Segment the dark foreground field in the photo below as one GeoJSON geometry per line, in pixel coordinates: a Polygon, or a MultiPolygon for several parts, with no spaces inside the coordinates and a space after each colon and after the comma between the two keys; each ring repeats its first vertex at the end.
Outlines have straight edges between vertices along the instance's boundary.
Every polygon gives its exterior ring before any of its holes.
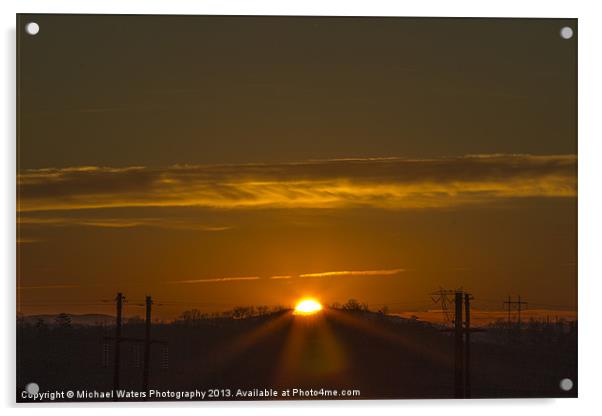
{"type": "MultiPolygon", "coordinates": [[[[168,342],[167,350],[162,344],[152,344],[148,389],[162,391],[213,391],[205,400],[225,399],[232,400],[264,399],[265,388],[279,391],[279,399],[340,399],[343,389],[355,399],[454,398],[454,354],[453,335],[429,324],[375,313],[327,310],[316,316],[295,316],[289,311],[243,319],[201,319],[192,321],[152,325],[152,338],[168,342]],[[323,391],[324,396],[299,395],[282,397],[281,392],[287,389],[323,391]],[[336,398],[330,390],[338,390],[336,398]]],[[[574,324],[569,329],[550,326],[522,328],[490,328],[488,332],[475,334],[471,347],[472,397],[577,397],[577,332],[574,324]],[[576,384],[570,392],[561,391],[559,381],[570,377],[576,384]]],[[[29,382],[40,385],[40,391],[109,391],[113,389],[114,343],[104,338],[113,335],[114,328],[107,326],[48,326],[22,322],[18,324],[17,367],[17,401],[26,401],[20,393],[29,382]]],[[[144,346],[124,341],[121,348],[120,389],[140,392],[142,388],[144,346]]],[[[123,337],[144,337],[144,323],[124,324],[123,337]]],[[[176,400],[173,396],[163,400],[176,400]]]]}

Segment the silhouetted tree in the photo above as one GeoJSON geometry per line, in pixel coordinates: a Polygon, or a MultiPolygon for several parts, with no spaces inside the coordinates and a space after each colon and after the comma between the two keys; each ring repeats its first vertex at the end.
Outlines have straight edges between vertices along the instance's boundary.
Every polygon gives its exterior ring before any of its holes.
{"type": "Polygon", "coordinates": [[[207,317],[207,315],[202,313],[202,312],[197,309],[193,309],[182,312],[179,318],[180,320],[188,322],[194,322],[198,321],[207,317]]]}
{"type": "Polygon", "coordinates": [[[389,313],[389,309],[387,305],[384,305],[377,311],[381,314],[386,315],[389,313]]]}
{"type": "Polygon", "coordinates": [[[264,305],[257,307],[257,312],[258,316],[263,316],[268,314],[269,312],[269,307],[264,305]]]}
{"type": "Polygon", "coordinates": [[[36,321],[35,326],[36,330],[40,331],[44,331],[47,329],[47,325],[43,318],[38,318],[36,321]]]}
{"type": "Polygon", "coordinates": [[[250,317],[254,315],[255,315],[255,308],[252,306],[240,306],[233,309],[231,315],[234,319],[242,319],[250,317]]]}
{"type": "Polygon", "coordinates": [[[366,304],[362,304],[358,301],[355,299],[349,299],[343,306],[342,304],[342,309],[348,311],[368,311],[368,308],[366,304]]]}
{"type": "Polygon", "coordinates": [[[61,313],[55,317],[55,325],[60,328],[71,328],[72,324],[72,321],[71,316],[65,313],[61,313]]]}

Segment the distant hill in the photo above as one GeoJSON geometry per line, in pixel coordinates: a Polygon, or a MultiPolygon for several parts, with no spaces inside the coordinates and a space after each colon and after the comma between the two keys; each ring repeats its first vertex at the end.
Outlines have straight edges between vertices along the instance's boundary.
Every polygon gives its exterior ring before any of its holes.
{"type": "MultiPolygon", "coordinates": [[[[68,314],[71,320],[72,325],[81,325],[85,326],[94,325],[103,325],[114,324],[115,320],[114,316],[103,314],[68,314]]],[[[48,325],[53,325],[58,314],[42,314],[38,315],[27,315],[22,317],[23,321],[30,324],[35,324],[41,320],[48,325]]],[[[123,320],[127,321],[127,317],[123,320]]]]}

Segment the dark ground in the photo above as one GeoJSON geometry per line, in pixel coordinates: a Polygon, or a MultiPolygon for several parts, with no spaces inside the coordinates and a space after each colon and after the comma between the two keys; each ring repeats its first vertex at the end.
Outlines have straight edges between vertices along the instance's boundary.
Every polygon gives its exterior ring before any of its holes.
{"type": "MultiPolygon", "coordinates": [[[[206,319],[168,324],[153,324],[152,338],[168,342],[168,361],[165,349],[160,343],[152,345],[149,388],[161,390],[230,389],[233,396],[238,389],[291,388],[360,389],[360,399],[454,398],[454,351],[453,336],[437,327],[411,320],[385,316],[376,313],[328,310],[316,317],[294,316],[288,311],[244,319],[206,319]]],[[[511,329],[490,328],[491,336],[477,335],[471,345],[472,398],[577,397],[577,325],[560,331],[554,327],[511,329]],[[570,393],[559,389],[559,380],[569,377],[576,383],[570,393]]],[[[114,344],[103,337],[113,335],[114,328],[107,326],[84,326],[60,327],[20,322],[18,326],[17,365],[17,401],[25,401],[20,394],[28,382],[36,382],[42,391],[91,390],[108,391],[113,388],[114,344]]],[[[143,347],[126,341],[121,348],[120,389],[141,391],[143,347]]],[[[122,336],[143,338],[144,324],[124,324],[122,336]]]]}

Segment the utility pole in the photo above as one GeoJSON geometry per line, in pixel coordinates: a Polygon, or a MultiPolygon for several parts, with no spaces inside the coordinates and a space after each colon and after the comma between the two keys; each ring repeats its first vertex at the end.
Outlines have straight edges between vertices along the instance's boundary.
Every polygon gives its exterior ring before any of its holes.
{"type": "Polygon", "coordinates": [[[116,329],[115,337],[104,337],[105,340],[114,340],[115,344],[114,392],[114,401],[118,400],[116,392],[119,388],[120,356],[120,346],[122,342],[129,342],[137,345],[144,344],[144,348],[143,379],[142,383],[143,391],[148,391],[151,350],[151,345],[156,344],[163,345],[165,349],[169,344],[165,341],[151,339],[151,306],[153,303],[151,296],[146,296],[146,310],[145,333],[145,338],[126,337],[122,336],[122,308],[125,297],[122,293],[118,293],[116,299],[117,308],[116,329]]]}
{"type": "Polygon", "coordinates": [[[527,302],[522,302],[519,294],[518,299],[517,305],[518,309],[518,323],[519,329],[521,326],[521,309],[523,304],[524,304],[526,308],[527,304],[527,302]]]}
{"type": "Polygon", "coordinates": [[[454,350],[455,354],[455,369],[454,374],[455,398],[464,398],[464,376],[463,372],[464,368],[463,358],[464,350],[462,319],[463,292],[459,291],[456,291],[455,296],[455,324],[454,328],[455,342],[455,346],[454,350]]]}
{"type": "Polygon", "coordinates": [[[150,363],[151,341],[151,312],[152,300],[151,296],[146,296],[146,310],[145,333],[145,337],[144,344],[145,342],[144,358],[143,381],[143,392],[148,392],[149,371],[150,363]]]}
{"type": "Polygon", "coordinates": [[[510,328],[510,312],[512,307],[516,305],[516,310],[518,311],[518,315],[517,324],[519,329],[521,325],[521,312],[524,306],[526,307],[528,303],[524,301],[521,300],[521,296],[519,295],[517,301],[512,301],[510,296],[509,296],[507,301],[503,302],[507,306],[508,312],[508,325],[510,328]]]}
{"type": "Polygon", "coordinates": [[[116,297],[116,318],[115,341],[114,373],[113,389],[113,393],[115,396],[115,400],[117,400],[117,390],[119,390],[120,355],[121,332],[122,326],[122,313],[123,303],[125,298],[121,292],[119,292],[116,297]]]}
{"type": "MultiPolygon", "coordinates": [[[[484,328],[471,328],[471,324],[470,301],[474,298],[471,294],[465,293],[463,289],[458,289],[454,291],[455,297],[454,299],[455,307],[454,327],[441,329],[444,332],[454,332],[454,398],[471,398],[471,383],[470,378],[471,374],[470,333],[474,332],[484,332],[484,328]],[[465,321],[462,320],[462,310],[464,306],[465,312],[465,321]]],[[[439,293],[444,293],[443,288],[439,293]]]]}
{"type": "Polygon", "coordinates": [[[465,371],[464,398],[471,398],[471,373],[470,340],[470,335],[471,331],[470,322],[470,301],[472,297],[469,293],[465,293],[464,296],[465,318],[465,364],[465,371]]]}

